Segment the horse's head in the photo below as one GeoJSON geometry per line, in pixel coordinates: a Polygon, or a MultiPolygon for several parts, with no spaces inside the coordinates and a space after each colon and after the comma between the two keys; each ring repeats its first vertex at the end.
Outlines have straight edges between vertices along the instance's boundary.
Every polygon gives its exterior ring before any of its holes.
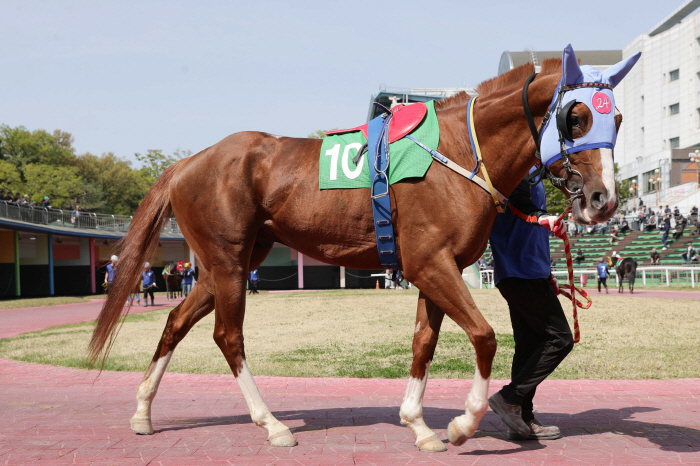
{"type": "Polygon", "coordinates": [[[602,72],[590,66],[580,66],[570,44],[564,51],[562,62],[562,78],[552,101],[541,139],[541,154],[543,163],[560,183],[560,188],[572,201],[574,218],[580,223],[588,224],[606,221],[614,214],[618,205],[618,195],[615,181],[614,158],[613,152],[622,116],[616,108],[612,90],[626,75],[640,57],[641,51],[602,72]]]}

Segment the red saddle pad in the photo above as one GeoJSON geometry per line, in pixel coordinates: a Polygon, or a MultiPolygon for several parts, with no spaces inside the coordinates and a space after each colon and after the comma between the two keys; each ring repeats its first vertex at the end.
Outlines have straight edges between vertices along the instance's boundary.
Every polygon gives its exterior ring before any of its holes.
{"type": "MultiPolygon", "coordinates": [[[[392,108],[393,117],[390,123],[389,132],[389,142],[392,143],[402,138],[414,130],[423,120],[427,112],[427,106],[423,103],[416,103],[408,105],[400,104],[392,108]]],[[[367,129],[369,124],[365,124],[351,129],[336,130],[327,132],[327,135],[339,134],[358,131],[362,131],[366,139],[368,136],[367,129]]]]}

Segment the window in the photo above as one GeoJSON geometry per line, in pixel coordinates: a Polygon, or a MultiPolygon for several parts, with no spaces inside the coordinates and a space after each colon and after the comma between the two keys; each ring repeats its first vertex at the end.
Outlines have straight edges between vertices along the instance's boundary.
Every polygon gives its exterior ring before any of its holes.
{"type": "Polygon", "coordinates": [[[670,82],[675,81],[679,79],[679,69],[678,69],[671,71],[669,74],[669,80],[670,82]]]}
{"type": "Polygon", "coordinates": [[[643,174],[643,194],[646,194],[650,192],[654,192],[656,188],[654,181],[655,171],[651,170],[643,174]]]}
{"type": "Polygon", "coordinates": [[[676,103],[669,106],[669,113],[670,115],[674,115],[679,113],[679,103],[676,103]]]}
{"type": "Polygon", "coordinates": [[[679,137],[677,137],[669,139],[670,149],[675,149],[679,148],[680,144],[679,143],[679,137]]]}

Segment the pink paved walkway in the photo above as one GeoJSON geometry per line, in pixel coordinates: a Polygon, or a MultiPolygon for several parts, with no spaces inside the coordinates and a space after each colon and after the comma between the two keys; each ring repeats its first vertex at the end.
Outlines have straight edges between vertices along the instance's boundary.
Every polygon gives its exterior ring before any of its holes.
{"type": "MultiPolygon", "coordinates": [[[[300,445],[290,449],[271,448],[265,441],[264,431],[252,424],[244,401],[232,375],[166,374],[153,407],[154,436],[137,436],[129,429],[129,419],[135,409],[135,390],[143,374],[124,372],[105,372],[97,379],[97,372],[23,363],[0,359],[0,464],[182,465],[203,464],[476,464],[499,465],[539,464],[576,465],[623,464],[627,465],[700,464],[700,379],[657,381],[545,381],[538,390],[536,410],[541,421],[559,424],[565,437],[554,441],[512,443],[505,439],[505,428],[494,412],[487,412],[475,437],[461,447],[449,446],[449,452],[436,454],[419,453],[414,446],[411,432],[398,424],[398,410],[405,388],[405,380],[361,379],[306,379],[275,377],[255,377],[272,413],[292,428],[300,445]]],[[[423,409],[426,421],[443,440],[449,419],[463,413],[464,402],[471,380],[430,380],[423,409]]],[[[13,331],[3,330],[6,335],[37,328],[36,319],[55,307],[0,312],[0,327],[14,321],[13,331]]],[[[69,316],[87,320],[87,312],[71,304],[73,311],[51,315],[63,325],[69,316]]],[[[501,387],[503,381],[493,381],[491,392],[501,387]]]]}
{"type": "MultiPolygon", "coordinates": [[[[102,307],[104,299],[97,299],[89,302],[40,307],[25,308],[21,309],[0,310],[0,338],[5,338],[22,333],[41,330],[47,328],[62,325],[92,321],[96,319],[102,307]]],[[[136,305],[132,306],[130,313],[140,313],[177,305],[182,299],[167,302],[165,297],[157,297],[155,306],[142,307],[136,305]]]]}

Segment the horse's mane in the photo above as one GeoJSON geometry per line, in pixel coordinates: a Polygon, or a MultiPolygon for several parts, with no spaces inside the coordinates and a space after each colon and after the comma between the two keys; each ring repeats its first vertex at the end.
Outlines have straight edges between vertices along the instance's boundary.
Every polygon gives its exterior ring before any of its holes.
{"type": "MultiPolygon", "coordinates": [[[[527,63],[503,74],[485,81],[478,85],[476,89],[479,96],[485,96],[501,90],[508,89],[515,85],[520,86],[528,76],[534,72],[534,65],[531,63],[527,63]]],[[[444,110],[461,106],[467,103],[470,97],[465,91],[462,91],[450,97],[435,102],[435,110],[444,110]]],[[[561,59],[554,59],[547,59],[542,61],[540,74],[545,75],[550,74],[561,73],[561,59]]]]}

